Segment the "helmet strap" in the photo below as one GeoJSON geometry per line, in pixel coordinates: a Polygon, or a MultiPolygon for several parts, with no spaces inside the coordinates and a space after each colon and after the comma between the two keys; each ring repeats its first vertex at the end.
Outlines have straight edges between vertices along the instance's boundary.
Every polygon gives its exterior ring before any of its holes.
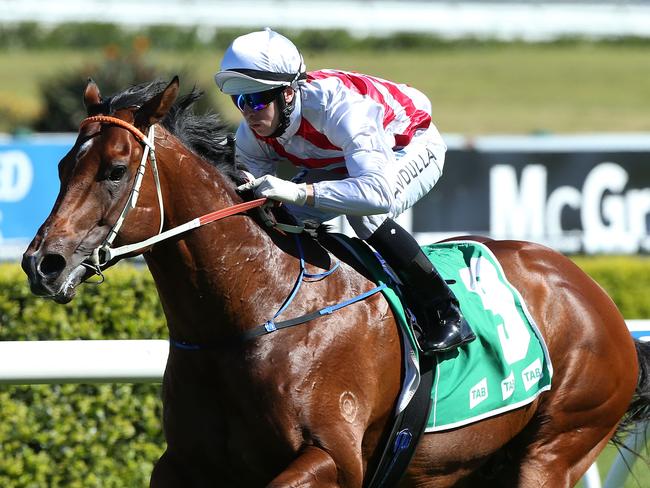
{"type": "Polygon", "coordinates": [[[286,130],[290,124],[290,117],[295,107],[295,101],[298,94],[298,89],[294,87],[294,97],[290,103],[286,103],[284,95],[284,90],[279,91],[276,97],[276,107],[279,112],[279,121],[278,126],[274,132],[269,136],[272,138],[280,137],[286,130]]]}

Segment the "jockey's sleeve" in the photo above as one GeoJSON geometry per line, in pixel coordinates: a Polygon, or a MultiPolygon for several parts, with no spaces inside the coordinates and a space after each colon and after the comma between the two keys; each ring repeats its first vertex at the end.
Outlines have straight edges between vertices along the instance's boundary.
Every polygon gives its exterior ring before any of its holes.
{"type": "Polygon", "coordinates": [[[368,174],[361,177],[351,178],[335,181],[325,181],[314,184],[314,207],[324,211],[333,212],[340,214],[363,216],[389,213],[392,205],[392,199],[383,175],[377,174],[368,174]]]}
{"type": "Polygon", "coordinates": [[[278,163],[277,158],[273,158],[262,144],[256,139],[251,130],[243,120],[236,133],[235,152],[235,161],[244,165],[249,172],[256,178],[267,174],[274,175],[276,174],[278,163]]]}
{"type": "Polygon", "coordinates": [[[324,210],[349,215],[368,215],[389,213],[394,199],[390,184],[386,175],[387,170],[394,157],[389,140],[394,140],[383,131],[383,107],[371,99],[358,96],[354,97],[347,94],[344,99],[332,103],[322,119],[323,129],[329,140],[343,150],[347,170],[349,175],[347,179],[314,183],[314,195],[315,207],[324,210]]]}

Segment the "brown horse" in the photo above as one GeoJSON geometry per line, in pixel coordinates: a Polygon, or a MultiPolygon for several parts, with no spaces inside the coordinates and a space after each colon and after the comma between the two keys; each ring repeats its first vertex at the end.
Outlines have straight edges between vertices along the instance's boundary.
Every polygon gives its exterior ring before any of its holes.
{"type": "MultiPolygon", "coordinates": [[[[311,322],[245,341],[237,340],[246,331],[267,321],[291,293],[299,267],[295,239],[265,226],[248,214],[237,214],[154,244],[149,241],[126,250],[126,255],[143,253],[158,288],[172,341],[163,383],[164,429],[168,446],[152,473],[152,487],[299,487],[361,487],[369,476],[394,411],[401,380],[400,340],[393,315],[381,293],[311,322]]],[[[547,248],[526,242],[487,241],[512,283],[519,288],[546,340],[555,371],[552,388],[525,407],[457,429],[423,436],[401,485],[406,486],[478,486],[565,487],[574,485],[598,456],[626,414],[629,422],[648,418],[647,352],[632,340],[620,313],[605,292],[570,260],[547,248]],[[636,392],[633,416],[627,410],[636,392]]],[[[24,255],[23,265],[34,293],[65,303],[73,298],[77,285],[94,273],[93,268],[110,266],[121,256],[96,250],[113,230],[120,245],[138,243],[216,209],[227,208],[242,201],[235,190],[233,152],[220,122],[213,116],[195,116],[187,108],[195,97],[194,93],[177,101],[178,79],[169,84],[153,83],[133,87],[103,101],[94,82],[89,82],[83,97],[90,117],[83,122],[76,143],[59,164],[61,189],[53,209],[24,255]],[[144,173],[136,204],[131,196],[147,144],[155,147],[159,184],[151,171],[144,173]],[[154,125],[155,135],[143,136],[154,125]]],[[[376,286],[345,264],[325,279],[305,282],[282,318],[302,315],[361,293],[376,286]]],[[[309,272],[321,272],[331,267],[330,255],[309,237],[301,237],[309,272]]]]}

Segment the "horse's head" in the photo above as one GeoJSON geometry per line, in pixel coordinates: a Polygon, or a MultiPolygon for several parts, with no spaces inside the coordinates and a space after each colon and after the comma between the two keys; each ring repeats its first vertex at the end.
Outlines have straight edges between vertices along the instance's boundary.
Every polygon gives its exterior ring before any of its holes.
{"type": "MultiPolygon", "coordinates": [[[[96,84],[90,79],[84,92],[84,101],[89,117],[82,123],[76,143],[58,165],[60,191],[51,213],[42,225],[23,256],[22,266],[28,277],[32,292],[40,296],[53,298],[57,302],[66,303],[74,297],[76,286],[95,273],[88,263],[94,251],[104,243],[129,202],[133,201],[131,196],[146,146],[137,133],[144,133],[166,115],[178,95],[178,78],[174,78],[169,85],[150,84],[145,97],[122,96],[120,100],[103,100],[96,84]],[[133,129],[101,120],[100,113],[127,122],[133,129]]],[[[155,186],[150,170],[145,176],[137,206],[129,212],[117,238],[120,243],[137,242],[158,233],[161,218],[156,196],[155,186]]]]}

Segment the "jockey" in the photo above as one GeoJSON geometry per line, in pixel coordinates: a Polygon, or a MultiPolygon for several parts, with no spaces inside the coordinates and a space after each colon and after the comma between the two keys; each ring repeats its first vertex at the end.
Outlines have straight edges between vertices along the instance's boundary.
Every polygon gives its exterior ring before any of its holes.
{"type": "Polygon", "coordinates": [[[267,28],[235,38],[225,53],[215,80],[221,91],[231,96],[244,117],[236,133],[236,160],[244,165],[251,174],[250,181],[239,188],[286,204],[289,211],[299,220],[309,218],[322,222],[344,214],[357,235],[375,248],[396,273],[416,302],[415,314],[422,333],[418,342],[425,353],[449,350],[470,341],[475,337],[461,313],[456,298],[411,235],[393,220],[428,193],[442,175],[446,147],[430,116],[431,104],[424,94],[408,86],[361,74],[336,70],[307,71],[301,55],[291,40],[267,28]],[[287,160],[302,169],[291,182],[275,177],[278,160],[287,160]]]}

